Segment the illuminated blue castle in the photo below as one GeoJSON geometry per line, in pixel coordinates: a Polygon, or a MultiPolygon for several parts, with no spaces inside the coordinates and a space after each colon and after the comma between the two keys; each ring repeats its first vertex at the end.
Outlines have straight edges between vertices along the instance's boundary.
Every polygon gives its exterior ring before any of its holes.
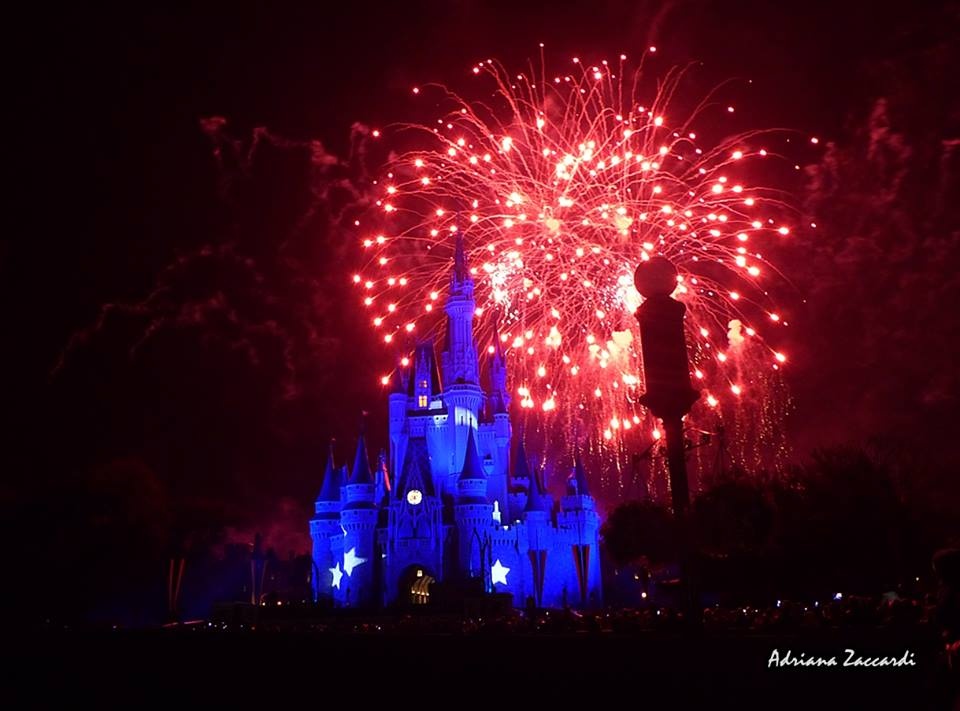
{"type": "Polygon", "coordinates": [[[428,603],[435,583],[444,588],[509,593],[515,605],[592,607],[600,604],[601,584],[598,550],[599,518],[581,461],[577,457],[559,503],[546,493],[538,469],[530,467],[522,443],[512,449],[506,367],[498,338],[494,338],[487,393],[481,388],[477,351],[473,333],[474,289],[460,236],[457,242],[453,272],[446,306],[446,335],[438,364],[432,343],[418,344],[409,368],[396,370],[389,397],[389,455],[382,454],[372,471],[362,433],[351,469],[335,466],[332,446],[310,528],[315,566],[315,591],[319,597],[329,596],[338,607],[368,607],[428,603]]]}

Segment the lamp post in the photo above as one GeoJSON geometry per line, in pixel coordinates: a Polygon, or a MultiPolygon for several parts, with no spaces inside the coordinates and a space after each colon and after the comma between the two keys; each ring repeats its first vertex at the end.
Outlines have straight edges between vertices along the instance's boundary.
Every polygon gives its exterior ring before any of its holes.
{"type": "Polygon", "coordinates": [[[691,386],[683,323],[686,306],[670,297],[677,285],[677,270],[665,257],[654,257],[638,265],[634,276],[635,286],[645,300],[635,313],[639,323],[646,392],[639,401],[662,421],[666,438],[672,509],[680,534],[681,570],[688,614],[693,621],[699,618],[699,608],[691,569],[690,542],[688,515],[690,503],[682,420],[700,395],[691,386]]]}

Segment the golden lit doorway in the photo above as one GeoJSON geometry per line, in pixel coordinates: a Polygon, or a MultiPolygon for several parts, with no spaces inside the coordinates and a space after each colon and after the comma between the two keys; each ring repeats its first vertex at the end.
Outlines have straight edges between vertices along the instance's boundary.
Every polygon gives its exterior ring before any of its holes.
{"type": "Polygon", "coordinates": [[[419,606],[426,605],[431,602],[431,585],[436,582],[434,577],[429,573],[425,567],[418,565],[412,565],[404,571],[400,581],[400,598],[408,604],[419,606]]]}

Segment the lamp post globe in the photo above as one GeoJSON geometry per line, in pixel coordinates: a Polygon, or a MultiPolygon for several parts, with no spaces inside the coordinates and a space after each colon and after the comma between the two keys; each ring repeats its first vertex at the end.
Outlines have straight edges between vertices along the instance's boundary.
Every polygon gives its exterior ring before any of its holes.
{"type": "Polygon", "coordinates": [[[678,272],[672,262],[663,256],[656,256],[642,262],[637,267],[634,274],[634,283],[639,293],[646,299],[658,296],[670,296],[676,288],[678,272]]]}

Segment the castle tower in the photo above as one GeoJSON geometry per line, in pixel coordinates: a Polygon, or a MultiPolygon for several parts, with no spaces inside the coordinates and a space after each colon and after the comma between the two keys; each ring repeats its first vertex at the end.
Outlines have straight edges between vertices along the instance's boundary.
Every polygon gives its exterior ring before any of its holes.
{"type": "Polygon", "coordinates": [[[479,385],[478,359],[473,334],[473,319],[475,314],[474,285],[466,260],[463,234],[458,231],[456,235],[454,269],[451,278],[449,294],[445,307],[447,318],[447,331],[444,352],[442,358],[444,381],[448,384],[463,383],[479,385]]]}
{"type": "Polygon", "coordinates": [[[513,454],[512,463],[512,471],[511,476],[513,484],[524,489],[529,489],[530,470],[529,463],[526,453],[522,437],[520,437],[513,454]]]}
{"type": "Polygon", "coordinates": [[[435,402],[437,402],[442,390],[441,379],[434,352],[433,344],[429,341],[423,341],[417,344],[414,355],[413,369],[408,385],[408,406],[411,411],[425,411],[431,409],[435,402]]]}
{"type": "Polygon", "coordinates": [[[488,409],[493,421],[493,441],[495,466],[490,474],[488,488],[488,495],[491,500],[499,502],[500,507],[506,513],[505,520],[513,521],[509,505],[508,467],[510,444],[512,433],[509,411],[509,396],[507,392],[506,379],[507,374],[505,362],[497,329],[494,327],[493,350],[489,373],[490,391],[488,399],[488,409]]]}
{"type": "MultiPolygon", "coordinates": [[[[494,445],[496,449],[494,460],[495,465],[489,476],[488,489],[488,495],[491,500],[499,502],[501,510],[509,515],[508,471],[511,429],[509,415],[505,413],[495,413],[494,418],[494,445]]],[[[505,520],[511,520],[505,515],[505,520]]]]}
{"type": "Polygon", "coordinates": [[[508,498],[509,503],[506,520],[512,522],[521,518],[520,514],[524,511],[526,500],[528,494],[530,473],[526,455],[521,435],[509,461],[508,498]]]}
{"type": "Polygon", "coordinates": [[[528,554],[531,567],[534,596],[537,607],[543,606],[548,561],[555,568],[560,561],[548,560],[550,550],[553,546],[554,538],[551,526],[552,500],[545,495],[540,484],[538,474],[536,470],[530,472],[527,500],[523,515],[527,528],[528,554]]]}
{"type": "Polygon", "coordinates": [[[389,471],[397,472],[403,456],[407,437],[405,429],[408,404],[407,385],[409,378],[409,374],[399,362],[391,380],[391,389],[388,398],[390,451],[389,471]]]}
{"type": "Polygon", "coordinates": [[[498,328],[495,324],[493,332],[493,353],[490,362],[490,375],[489,410],[492,414],[509,413],[510,397],[507,385],[507,372],[506,363],[498,328]]]}
{"type": "Polygon", "coordinates": [[[413,358],[411,377],[408,383],[408,408],[404,425],[406,428],[400,438],[401,446],[394,454],[394,461],[398,467],[406,460],[406,449],[413,437],[425,437],[428,449],[434,462],[431,473],[438,495],[447,495],[455,484],[453,476],[456,459],[455,440],[452,426],[448,427],[450,406],[445,402],[444,390],[440,372],[432,341],[421,341],[416,347],[413,358]]]}
{"type": "Polygon", "coordinates": [[[475,313],[474,286],[466,261],[463,233],[457,232],[455,250],[454,268],[450,284],[450,289],[445,308],[447,319],[444,349],[441,355],[444,385],[443,398],[452,421],[454,456],[451,471],[458,472],[462,469],[467,446],[468,434],[478,426],[480,409],[483,401],[483,393],[480,387],[477,351],[473,335],[473,321],[475,313]]]}
{"type": "Polygon", "coordinates": [[[466,578],[480,577],[485,579],[490,564],[489,557],[489,535],[493,520],[493,506],[489,503],[487,495],[487,477],[478,454],[472,428],[468,433],[464,463],[458,481],[455,515],[459,544],[459,565],[462,575],[466,578]]]}
{"type": "Polygon", "coordinates": [[[371,604],[375,598],[374,580],[375,554],[374,538],[377,519],[377,509],[375,503],[375,484],[367,456],[364,434],[360,432],[353,467],[349,481],[343,487],[343,506],[341,511],[340,522],[343,529],[343,557],[342,566],[344,574],[340,582],[340,594],[338,598],[345,606],[358,607],[371,604]]]}
{"type": "Polygon", "coordinates": [[[568,542],[574,561],[573,571],[574,577],[568,584],[570,590],[577,591],[572,600],[580,607],[598,607],[601,603],[601,588],[599,550],[599,531],[600,523],[595,501],[589,492],[588,479],[578,452],[575,456],[574,469],[567,483],[567,495],[561,499],[561,510],[557,517],[557,525],[568,542]]]}
{"type": "Polygon", "coordinates": [[[337,590],[333,584],[342,569],[338,546],[333,545],[335,539],[340,537],[342,532],[340,525],[341,497],[341,471],[335,466],[333,441],[331,440],[328,450],[328,456],[321,489],[315,502],[315,515],[310,521],[310,531],[312,542],[312,555],[315,567],[313,577],[313,590],[316,598],[326,595],[335,595],[337,590]]]}

